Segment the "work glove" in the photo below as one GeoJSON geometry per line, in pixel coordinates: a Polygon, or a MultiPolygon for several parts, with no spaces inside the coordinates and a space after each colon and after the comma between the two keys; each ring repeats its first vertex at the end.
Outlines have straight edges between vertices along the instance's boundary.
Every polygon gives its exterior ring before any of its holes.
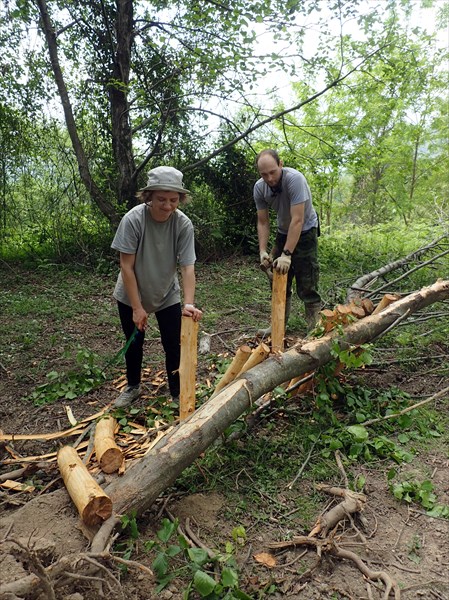
{"type": "Polygon", "coordinates": [[[281,254],[281,256],[276,259],[273,263],[273,266],[279,273],[284,274],[288,272],[290,268],[291,264],[291,256],[286,256],[285,254],[281,254]]]}
{"type": "Polygon", "coordinates": [[[263,270],[267,270],[271,268],[272,262],[272,257],[265,251],[261,252],[260,253],[260,265],[263,270]]]}

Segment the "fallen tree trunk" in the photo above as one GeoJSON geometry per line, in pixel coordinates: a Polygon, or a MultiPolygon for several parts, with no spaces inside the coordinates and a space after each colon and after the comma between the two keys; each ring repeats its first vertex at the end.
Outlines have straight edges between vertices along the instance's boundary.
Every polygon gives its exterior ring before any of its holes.
{"type": "Polygon", "coordinates": [[[395,322],[433,303],[449,298],[449,280],[440,280],[434,284],[399,300],[378,315],[371,315],[347,327],[341,335],[336,330],[319,339],[312,340],[300,346],[295,346],[282,354],[268,359],[240,376],[203,405],[190,417],[161,440],[144,459],[130,467],[122,478],[114,480],[104,491],[112,498],[115,513],[120,514],[135,511],[137,515],[142,514],[168,486],[172,484],[184,469],[188,466],[203,452],[246,410],[259,398],[279,385],[300,375],[314,370],[332,360],[332,341],[337,339],[341,349],[369,342],[393,326],[395,322]]]}
{"type": "MultiPolygon", "coordinates": [[[[416,250],[403,258],[390,263],[362,276],[354,282],[347,292],[347,303],[361,295],[370,297],[378,293],[390,286],[393,282],[388,283],[375,290],[368,289],[376,282],[379,277],[382,277],[391,272],[407,265],[412,261],[417,259],[424,254],[433,248],[438,247],[440,243],[448,238],[448,234],[445,234],[428,244],[416,250]]],[[[434,262],[439,258],[449,253],[449,250],[446,250],[426,261],[419,264],[402,275],[394,281],[399,281],[415,271],[434,262]]]]}

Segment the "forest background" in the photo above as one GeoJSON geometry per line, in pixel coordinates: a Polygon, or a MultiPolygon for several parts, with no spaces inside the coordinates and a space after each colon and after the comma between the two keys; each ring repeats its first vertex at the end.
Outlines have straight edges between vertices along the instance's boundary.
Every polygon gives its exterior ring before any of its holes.
{"type": "MultiPolygon", "coordinates": [[[[437,240],[427,252],[403,264],[406,273],[377,281],[372,298],[379,301],[385,290],[403,294],[448,278],[447,238],[449,220],[448,3],[442,0],[5,0],[0,7],[0,420],[4,432],[33,434],[61,429],[66,419],[65,404],[71,403],[78,420],[106,407],[118,392],[117,382],[124,368],[116,361],[123,339],[111,294],[118,270],[117,256],[109,248],[119,218],[134,205],[148,169],[165,163],[183,170],[193,200],[185,209],[195,226],[197,247],[197,301],[204,309],[202,332],[209,332],[211,352],[199,358],[197,404],[207,400],[241,343],[257,344],[256,329],[270,320],[270,288],[259,268],[252,188],[258,176],[254,164],[256,153],[267,146],[277,148],[286,165],[300,169],[310,183],[323,234],[319,241],[321,291],[325,308],[345,302],[348,289],[361,276],[437,240]]],[[[346,361],[346,370],[339,380],[328,365],[318,376],[311,397],[289,398],[281,388],[274,389],[268,413],[250,430],[251,413],[237,420],[225,434],[235,441],[212,448],[186,469],[161,504],[156,503],[150,518],[138,522],[125,514],[124,535],[113,546],[115,556],[135,558],[153,569],[157,582],[132,571],[120,570],[123,597],[193,597],[193,579],[203,568],[187,553],[171,556],[164,545],[175,530],[162,515],[201,522],[201,532],[210,547],[227,549],[218,553],[213,568],[220,571],[223,597],[373,598],[376,593],[353,567],[328,562],[320,574],[309,558],[286,555],[267,576],[267,565],[250,558],[256,550],[265,551],[267,541],[309,531],[328,499],[316,490],[315,482],[338,482],[369,495],[366,561],[377,559],[397,579],[406,598],[449,594],[449,583],[444,576],[449,521],[447,406],[448,338],[447,301],[405,320],[358,356],[334,348],[336,360],[346,361]],[[438,391],[440,401],[399,414],[438,391]],[[337,451],[344,462],[342,469],[335,465],[337,451]]],[[[26,491],[1,491],[0,506],[15,521],[12,535],[57,537],[57,551],[67,552],[67,498],[51,493],[61,483],[50,460],[24,482],[33,486],[32,496],[63,497],[61,513],[50,507],[48,522],[26,491]]],[[[145,427],[174,423],[177,409],[165,401],[159,333],[154,323],[147,329],[144,395],[130,411],[118,415],[122,435],[130,418],[145,427]]],[[[24,456],[36,456],[58,449],[45,441],[2,443],[2,475],[24,456]]],[[[286,342],[289,347],[305,334],[302,307],[295,297],[286,342]]],[[[74,524],[70,536],[73,551],[83,551],[85,540],[74,524]]],[[[11,581],[25,574],[9,564],[3,571],[11,581]]],[[[92,599],[81,583],[72,584],[92,599]]]]}
{"type": "Polygon", "coordinates": [[[235,2],[58,2],[5,2],[1,9],[0,110],[0,246],[1,257],[71,260],[94,265],[108,257],[111,236],[122,215],[135,204],[135,191],[144,184],[148,168],[168,163],[182,170],[194,200],[187,210],[195,225],[199,260],[214,260],[236,251],[246,254],[257,253],[252,187],[257,177],[253,161],[260,148],[276,147],[286,164],[303,171],[309,181],[325,235],[335,235],[359,227],[375,227],[407,236],[415,229],[423,240],[433,227],[447,227],[448,201],[447,2],[410,0],[381,1],[235,2]]]}

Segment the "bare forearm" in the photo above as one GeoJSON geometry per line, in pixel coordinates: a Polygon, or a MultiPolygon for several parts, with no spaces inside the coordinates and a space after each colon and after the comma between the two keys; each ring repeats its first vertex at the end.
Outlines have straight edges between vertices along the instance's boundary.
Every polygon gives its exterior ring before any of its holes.
{"type": "Polygon", "coordinates": [[[193,264],[187,266],[181,267],[181,273],[183,286],[184,304],[194,304],[196,281],[195,273],[193,264]]]}
{"type": "Polygon", "coordinates": [[[134,310],[142,307],[141,301],[134,269],[127,266],[126,267],[122,266],[121,271],[123,281],[126,292],[131,305],[134,310]]]}
{"type": "Polygon", "coordinates": [[[301,234],[303,224],[303,220],[292,220],[289,227],[286,241],[284,247],[292,252],[295,248],[299,241],[301,234]]]}
{"type": "Polygon", "coordinates": [[[200,321],[203,314],[201,310],[194,306],[194,300],[196,280],[193,264],[188,266],[181,267],[181,273],[183,284],[184,302],[184,306],[182,310],[182,315],[185,316],[190,317],[195,321],[200,321]]]}
{"type": "Polygon", "coordinates": [[[259,244],[259,251],[262,252],[267,251],[267,249],[269,238],[270,229],[269,225],[269,221],[258,220],[257,227],[258,238],[259,244]]]}

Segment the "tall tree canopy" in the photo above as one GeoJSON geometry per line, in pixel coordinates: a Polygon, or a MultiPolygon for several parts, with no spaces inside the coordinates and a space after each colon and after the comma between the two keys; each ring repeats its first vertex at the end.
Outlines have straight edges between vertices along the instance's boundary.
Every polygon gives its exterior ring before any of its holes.
{"type": "MultiPolygon", "coordinates": [[[[173,2],[169,0],[81,0],[8,0],[0,9],[1,78],[2,136],[10,145],[15,136],[15,122],[37,124],[42,143],[58,134],[62,160],[67,161],[66,173],[73,172],[65,187],[82,195],[67,150],[67,131],[86,197],[114,224],[135,201],[135,193],[143,180],[143,171],[155,164],[170,163],[189,171],[242,140],[254,141],[253,133],[269,123],[290,116],[293,124],[304,114],[313,115],[312,106],[330,90],[339,89],[342,108],[347,101],[344,87],[353,73],[369,73],[377,99],[380,134],[385,110],[389,114],[388,95],[405,95],[401,87],[409,76],[403,55],[396,60],[389,49],[398,43],[397,24],[391,16],[386,22],[382,16],[400,11],[406,16],[414,2],[343,0],[295,0],[201,0],[173,2]],[[276,84],[301,79],[304,83],[297,98],[275,110],[267,97],[276,98],[276,84]],[[237,119],[229,105],[242,107],[237,119]],[[374,86],[377,79],[385,79],[384,89],[374,86]]],[[[371,101],[352,82],[351,103],[362,111],[371,101]]],[[[426,76],[424,64],[408,83],[408,92],[426,76]]],[[[16,177],[4,170],[3,197],[6,193],[7,178],[16,177]]],[[[362,165],[363,145],[360,141],[356,158],[362,165]]],[[[338,152],[342,140],[327,144],[338,152]]],[[[410,180],[407,193],[412,197],[414,183],[410,180]]],[[[417,131],[407,135],[418,144],[417,131]]],[[[335,175],[336,156],[330,169],[335,175]]],[[[361,128],[364,120],[360,116],[357,127],[361,128]]]]}

